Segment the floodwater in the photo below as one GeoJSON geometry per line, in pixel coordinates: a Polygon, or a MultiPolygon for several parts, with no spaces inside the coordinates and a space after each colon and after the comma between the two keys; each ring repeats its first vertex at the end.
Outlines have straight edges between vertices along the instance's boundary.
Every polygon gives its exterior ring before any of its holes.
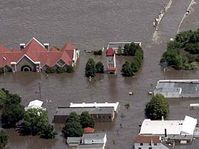
{"type": "MultiPolygon", "coordinates": [[[[131,149],[133,144],[133,138],[139,133],[139,125],[143,121],[145,104],[151,99],[147,93],[152,90],[156,82],[160,79],[198,79],[199,71],[177,71],[168,69],[166,72],[161,71],[159,64],[160,57],[165,50],[167,41],[171,38],[175,36],[181,21],[191,0],[173,0],[171,5],[162,20],[159,26],[159,30],[154,34],[154,30],[152,23],[155,18],[169,1],[169,0],[94,0],[70,0],[61,0],[57,1],[51,0],[0,0],[0,42],[10,48],[17,48],[21,42],[28,42],[33,36],[42,42],[48,42],[53,45],[61,48],[66,41],[72,41],[81,51],[81,55],[76,70],[73,74],[55,74],[47,76],[42,73],[8,73],[0,76],[0,86],[21,95],[23,104],[27,105],[29,101],[39,98],[38,89],[41,81],[41,92],[44,105],[47,109],[51,121],[57,106],[67,106],[71,102],[120,102],[120,111],[115,121],[111,123],[98,123],[96,126],[97,131],[103,131],[107,132],[108,138],[107,149],[131,149]],[[84,53],[84,50],[97,50],[106,45],[110,41],[141,41],[145,53],[143,67],[134,78],[123,78],[118,70],[118,75],[99,75],[90,82],[84,76],[84,70],[86,62],[93,54],[84,53]],[[128,95],[128,91],[134,91],[133,97],[128,95]],[[128,103],[131,105],[128,110],[123,106],[128,103]],[[153,36],[156,40],[151,40],[153,36]]],[[[7,130],[9,137],[9,142],[6,149],[33,149],[37,148],[48,149],[67,149],[65,141],[60,132],[61,126],[56,126],[58,134],[55,140],[46,140],[30,136],[26,137],[20,136],[13,130],[7,130]]],[[[170,106],[170,114],[169,119],[183,119],[186,114],[193,117],[198,118],[198,110],[189,111],[188,104],[199,101],[196,99],[176,99],[174,100],[169,100],[170,106]]],[[[198,0],[195,0],[196,4],[192,5],[190,14],[186,16],[179,29],[181,30],[195,29],[199,27],[199,9],[198,0]]],[[[195,140],[191,146],[179,146],[175,148],[183,149],[188,148],[195,149],[199,148],[199,140],[195,140]]],[[[119,70],[126,57],[117,57],[117,64],[119,70]]],[[[105,56],[95,56],[96,61],[101,61],[105,62],[105,56]]]]}

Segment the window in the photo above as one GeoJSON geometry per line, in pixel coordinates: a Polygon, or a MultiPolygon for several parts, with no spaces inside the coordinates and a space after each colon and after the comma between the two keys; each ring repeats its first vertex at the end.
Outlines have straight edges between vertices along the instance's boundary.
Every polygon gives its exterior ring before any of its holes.
{"type": "Polygon", "coordinates": [[[152,149],[152,147],[149,147],[149,149],[152,149]]]}
{"type": "Polygon", "coordinates": [[[138,149],[142,149],[140,146],[138,149]]]}
{"type": "Polygon", "coordinates": [[[143,146],[143,143],[140,143],[140,146],[143,146]]]}
{"type": "Polygon", "coordinates": [[[149,143],[149,146],[151,146],[151,143],[149,143]]]}
{"type": "Polygon", "coordinates": [[[157,146],[157,143],[154,143],[155,146],[157,146]]]}

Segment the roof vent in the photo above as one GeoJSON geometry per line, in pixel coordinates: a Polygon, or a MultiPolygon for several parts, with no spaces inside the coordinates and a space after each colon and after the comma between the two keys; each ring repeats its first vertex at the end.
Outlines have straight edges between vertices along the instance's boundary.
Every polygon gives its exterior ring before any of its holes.
{"type": "Polygon", "coordinates": [[[49,49],[49,43],[43,43],[44,47],[47,49],[49,49]]]}
{"type": "Polygon", "coordinates": [[[24,49],[25,47],[25,43],[20,43],[20,49],[24,49]]]}

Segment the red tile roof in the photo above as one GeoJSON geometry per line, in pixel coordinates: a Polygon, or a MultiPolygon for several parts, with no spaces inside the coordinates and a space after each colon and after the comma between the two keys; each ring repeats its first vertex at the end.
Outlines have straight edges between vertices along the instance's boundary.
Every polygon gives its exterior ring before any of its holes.
{"type": "Polygon", "coordinates": [[[134,142],[137,143],[152,143],[150,142],[157,143],[161,143],[160,136],[147,136],[139,135],[135,138],[134,142]]]}
{"type": "Polygon", "coordinates": [[[106,52],[106,56],[113,56],[115,53],[115,51],[111,48],[109,48],[106,52]]]}
{"type": "Polygon", "coordinates": [[[34,62],[40,62],[41,66],[47,65],[47,66],[51,67],[55,66],[57,62],[61,59],[68,65],[71,65],[72,63],[73,55],[75,47],[74,45],[70,44],[65,44],[63,48],[60,50],[59,50],[56,48],[52,48],[48,50],[36,39],[34,38],[32,38],[26,45],[24,49],[20,50],[9,50],[4,47],[1,44],[0,47],[0,67],[2,67],[6,65],[10,66],[10,63],[13,62],[17,62],[21,59],[26,55],[27,56],[34,62]]]}

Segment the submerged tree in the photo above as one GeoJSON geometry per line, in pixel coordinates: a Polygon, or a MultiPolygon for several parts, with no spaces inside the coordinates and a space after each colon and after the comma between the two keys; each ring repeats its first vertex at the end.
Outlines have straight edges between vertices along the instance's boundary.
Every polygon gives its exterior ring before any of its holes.
{"type": "Polygon", "coordinates": [[[163,116],[165,118],[169,117],[168,116],[169,110],[169,105],[167,101],[164,97],[164,96],[160,94],[156,94],[158,95],[153,96],[150,102],[147,103],[145,110],[145,116],[150,119],[155,120],[161,120],[163,116]]]}
{"type": "Polygon", "coordinates": [[[80,119],[79,115],[78,115],[74,112],[72,112],[67,119],[65,123],[65,125],[62,131],[65,137],[65,138],[70,137],[81,137],[83,135],[83,131],[82,127],[80,123],[80,119]]]}
{"type": "Polygon", "coordinates": [[[85,76],[88,77],[95,77],[96,73],[96,70],[95,63],[94,59],[90,58],[87,62],[85,70],[85,76]]]}
{"type": "Polygon", "coordinates": [[[98,62],[97,64],[96,62],[96,73],[104,73],[104,66],[102,62],[98,62]]]}
{"type": "Polygon", "coordinates": [[[82,126],[82,128],[84,128],[89,127],[94,128],[95,122],[92,116],[86,111],[84,113],[83,111],[80,117],[80,122],[82,126]]]}
{"type": "Polygon", "coordinates": [[[121,71],[123,76],[129,77],[134,75],[133,70],[130,64],[129,65],[129,61],[128,63],[127,61],[123,64],[122,69],[121,71]]]}

